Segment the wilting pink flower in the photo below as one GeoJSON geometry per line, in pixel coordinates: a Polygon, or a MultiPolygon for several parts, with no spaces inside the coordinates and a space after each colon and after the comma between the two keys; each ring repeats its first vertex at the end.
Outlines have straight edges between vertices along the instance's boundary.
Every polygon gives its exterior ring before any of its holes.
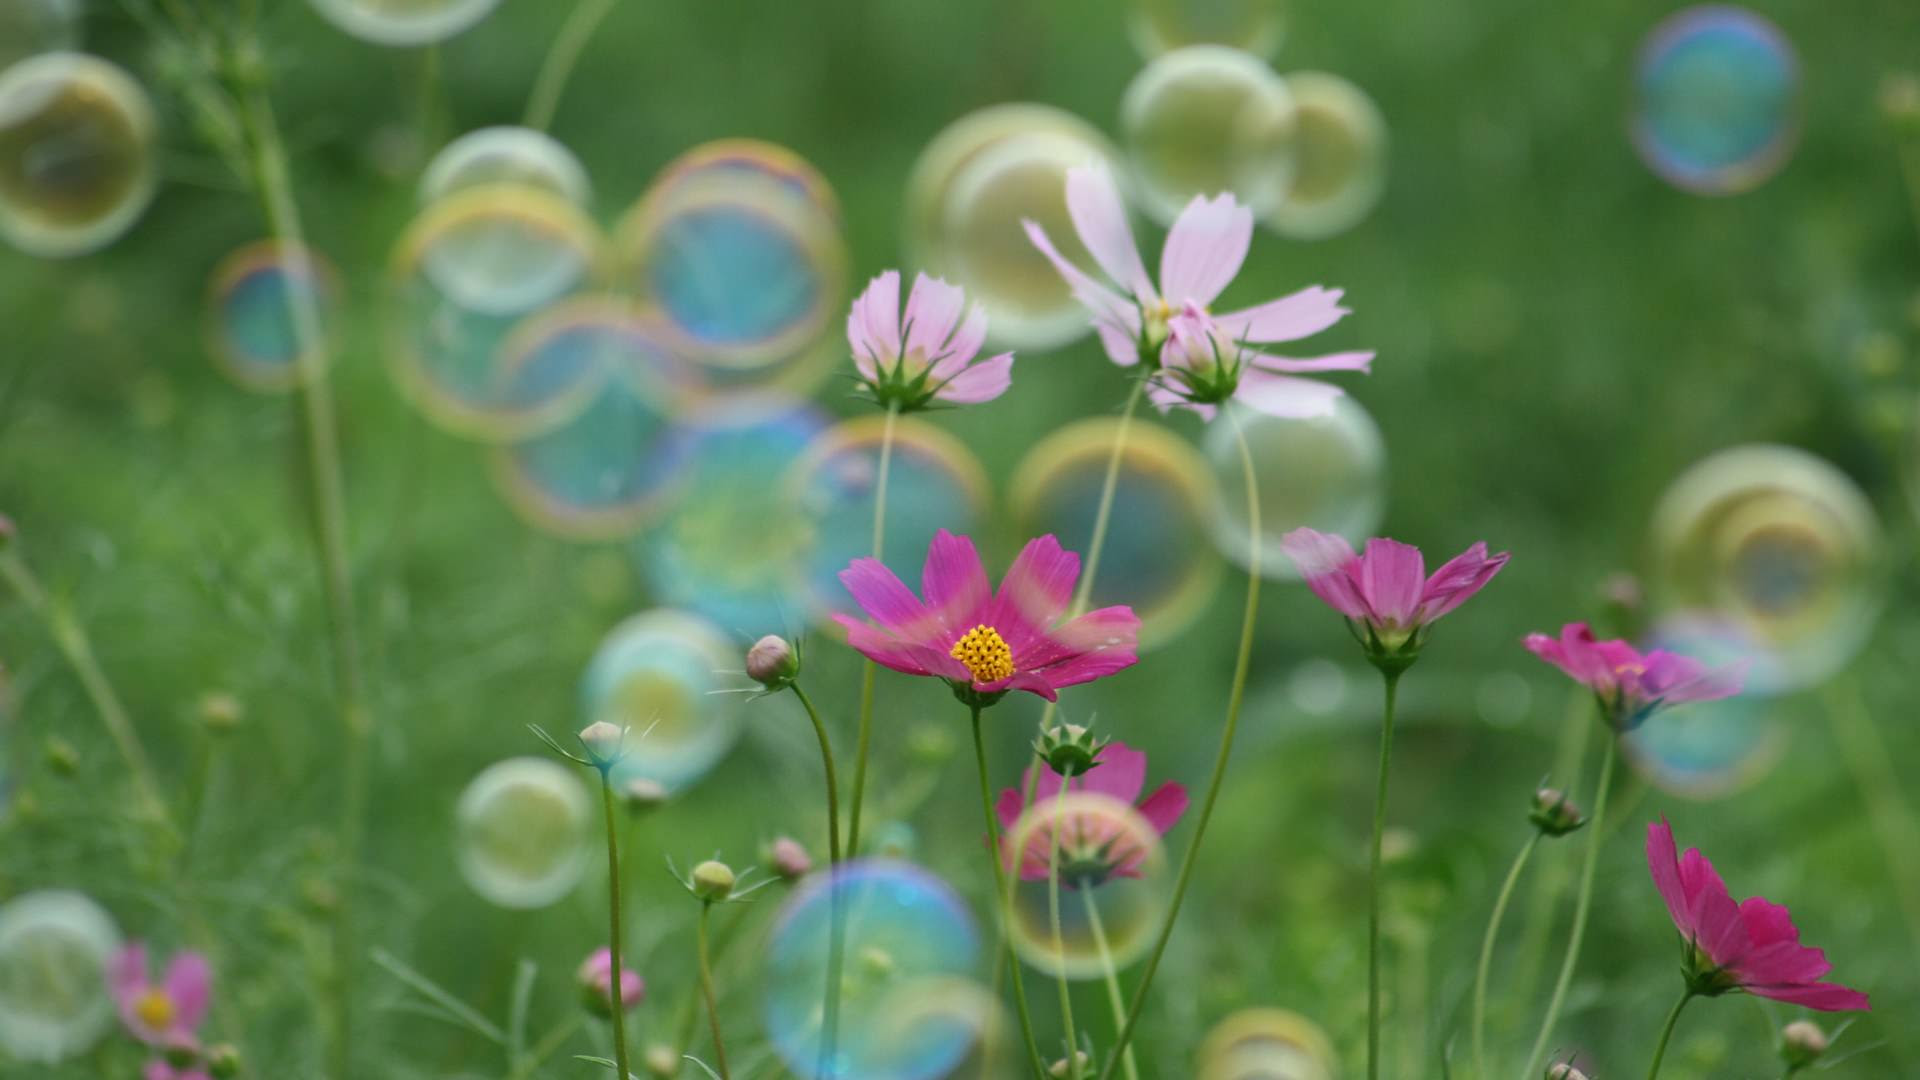
{"type": "Polygon", "coordinates": [[[1115,363],[1127,367],[1144,361],[1156,371],[1149,393],[1162,410],[1180,404],[1210,417],[1219,403],[1234,397],[1259,410],[1285,416],[1323,415],[1342,391],[1330,384],[1294,377],[1297,373],[1336,370],[1368,371],[1373,352],[1350,352],[1306,359],[1269,354],[1247,346],[1288,342],[1314,335],[1338,322],[1349,311],[1338,304],[1343,292],[1314,286],[1248,309],[1214,314],[1210,307],[1239,271],[1251,244],[1253,213],[1227,193],[1210,200],[1196,196],[1176,219],[1161,255],[1159,284],[1149,277],[1134,240],[1120,193],[1104,167],[1090,166],[1068,170],[1066,198],[1077,236],[1110,281],[1099,281],[1063,257],[1042,228],[1032,221],[1022,221],[1030,241],[1050,260],[1090,315],[1104,348],[1115,363]]]}
{"type": "Polygon", "coordinates": [[[1709,860],[1695,847],[1679,857],[1670,825],[1664,819],[1647,827],[1646,852],[1650,873],[1686,946],[1685,972],[1690,990],[1708,996],[1741,991],[1822,1011],[1869,1010],[1869,995],[1837,984],[1817,981],[1832,969],[1822,950],[1802,946],[1787,908],[1756,896],[1736,904],[1709,860]]]}
{"type": "Polygon", "coordinates": [[[1528,650],[1593,690],[1614,729],[1621,731],[1633,730],[1664,705],[1726,698],[1739,693],[1744,677],[1745,663],[1710,669],[1697,659],[1659,649],[1643,654],[1623,640],[1596,640],[1588,623],[1566,623],[1558,639],[1537,633],[1528,635],[1524,643],[1528,650]]]}
{"type": "MultiPolygon", "coordinates": [[[[583,989],[589,1006],[602,1015],[611,1015],[612,952],[609,948],[601,948],[590,955],[578,971],[577,980],[583,989]]],[[[639,974],[623,963],[620,982],[620,1006],[622,1011],[629,1011],[638,1006],[644,997],[645,983],[639,974]]]]}
{"type": "Polygon", "coordinates": [[[994,594],[972,541],[941,529],[931,543],[922,574],[924,602],[878,559],[856,559],[838,577],[876,626],[842,614],[834,617],[847,631],[850,645],[873,661],[902,673],[940,677],[966,701],[988,705],[1010,690],[1023,690],[1054,701],[1057,690],[1112,674],[1135,663],[1139,620],[1128,606],[1101,608],[1056,626],[1069,606],[1080,567],[1078,555],[1065,551],[1051,534],[1031,541],[1020,552],[994,594]]]}
{"type": "MultiPolygon", "coordinates": [[[[1135,837],[1129,837],[1116,816],[1068,812],[1056,826],[1048,817],[1040,819],[1018,859],[1021,879],[1034,880],[1048,878],[1055,831],[1059,833],[1062,865],[1074,864],[1083,876],[1137,876],[1137,867],[1147,854],[1135,837]],[[1088,874],[1088,868],[1105,864],[1106,875],[1088,874]]],[[[1066,784],[1069,793],[1099,795],[1133,807],[1144,787],[1148,755],[1117,741],[1106,743],[1094,756],[1095,767],[1066,784]]],[[[1133,808],[1161,836],[1171,830],[1188,807],[1189,799],[1184,785],[1167,781],[1133,808]]],[[[1024,794],[1035,782],[1035,766],[1028,766],[1018,787],[1002,790],[995,809],[1009,848],[1005,856],[1009,868],[1015,863],[1010,834],[1028,806],[1024,794]]],[[[1064,779],[1049,768],[1039,768],[1034,804],[1045,804],[1061,794],[1064,779]]]]}
{"type": "Polygon", "coordinates": [[[1342,615],[1376,664],[1410,662],[1424,643],[1429,626],[1481,590],[1509,560],[1508,552],[1489,555],[1485,543],[1477,542],[1427,577],[1420,549],[1391,539],[1369,538],[1363,554],[1357,556],[1344,538],[1301,527],[1283,536],[1282,547],[1316,595],[1342,615]]]}
{"type": "Polygon", "coordinates": [[[212,980],[209,962],[199,953],[185,951],[174,954],[160,982],[153,982],[146,945],[136,942],[124,947],[111,958],[108,970],[109,989],[126,1028],[140,1041],[158,1047],[192,1044],[210,1006],[212,980]]]}
{"type": "Polygon", "coordinates": [[[976,303],[968,311],[963,290],[940,279],[917,275],[902,318],[899,302],[900,272],[890,269],[875,277],[851,306],[846,330],[862,388],[879,404],[909,411],[926,407],[934,399],[957,404],[979,403],[997,398],[1009,388],[1014,355],[1006,352],[975,363],[988,331],[987,313],[976,303]]]}

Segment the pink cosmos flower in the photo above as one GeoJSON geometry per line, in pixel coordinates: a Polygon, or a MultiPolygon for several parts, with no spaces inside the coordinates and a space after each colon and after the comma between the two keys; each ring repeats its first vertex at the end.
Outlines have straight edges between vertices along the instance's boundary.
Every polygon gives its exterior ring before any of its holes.
{"type": "MultiPolygon", "coordinates": [[[[577,974],[577,980],[585,991],[589,1005],[603,1015],[611,1015],[612,954],[610,949],[603,947],[592,953],[582,965],[577,974]]],[[[645,990],[644,982],[639,974],[622,963],[620,1002],[622,1011],[630,1011],[641,1003],[645,990]]]]}
{"type": "Polygon", "coordinates": [[[1584,622],[1565,624],[1558,639],[1537,633],[1526,636],[1525,648],[1593,690],[1614,729],[1624,732],[1636,728],[1663,705],[1728,698],[1740,692],[1745,672],[1745,663],[1710,669],[1694,658],[1658,649],[1643,654],[1621,639],[1597,641],[1589,625],[1584,622]]]}
{"type": "Polygon", "coordinates": [[[161,981],[152,981],[146,945],[135,941],[112,956],[108,969],[109,988],[126,1029],[136,1038],[149,1045],[161,1047],[195,1043],[197,1030],[208,1013],[212,990],[211,966],[203,955],[185,950],[173,956],[161,981]]]}
{"type": "Polygon", "coordinates": [[[852,305],[846,328],[861,386],[878,404],[908,411],[924,408],[934,399],[956,404],[981,403],[998,397],[1010,387],[1013,356],[1009,351],[975,363],[987,333],[987,313],[976,303],[968,311],[963,290],[940,279],[917,275],[902,318],[899,302],[900,272],[891,269],[875,277],[852,305]]]}
{"type": "Polygon", "coordinates": [[[1369,371],[1374,352],[1349,352],[1305,359],[1274,355],[1247,346],[1288,342],[1314,335],[1338,322],[1349,310],[1338,305],[1343,292],[1314,286],[1245,310],[1214,314],[1210,307],[1238,272],[1250,248],[1253,214],[1228,194],[1194,198],[1175,221],[1162,252],[1158,285],[1149,277],[1134,240],[1119,190],[1103,166],[1069,169],[1065,196],[1079,239],[1109,280],[1102,283],[1063,257],[1039,224],[1022,221],[1030,241],[1050,260],[1090,315],[1107,354],[1117,364],[1128,367],[1144,361],[1158,371],[1149,394],[1163,411],[1178,404],[1210,418],[1218,404],[1233,397],[1265,412],[1286,416],[1323,415],[1342,391],[1330,384],[1295,377],[1298,373],[1337,370],[1369,371]]]}
{"type": "Polygon", "coordinates": [[[1477,542],[1427,577],[1420,549],[1388,538],[1368,539],[1363,555],[1356,555],[1345,538],[1300,527],[1283,536],[1282,547],[1317,596],[1349,620],[1350,627],[1374,661],[1410,661],[1423,644],[1429,626],[1481,590],[1510,560],[1507,552],[1490,555],[1484,542],[1477,542]]]}
{"type": "Polygon", "coordinates": [[[930,545],[922,576],[923,601],[878,559],[856,559],[838,576],[858,604],[878,625],[836,614],[853,648],[879,664],[907,674],[935,676],[947,681],[965,702],[989,705],[1010,690],[1023,690],[1054,701],[1058,689],[1110,675],[1135,663],[1139,620],[1127,606],[1102,608],[1056,626],[1069,607],[1080,567],[1078,555],[1065,551],[1051,534],[1028,542],[994,594],[972,540],[940,530],[930,545]]]}
{"type": "MultiPolygon", "coordinates": [[[[1131,846],[1116,821],[1095,815],[1067,813],[1059,826],[1062,864],[1088,864],[1087,852],[1108,868],[1106,873],[1137,877],[1137,867],[1148,852],[1131,846]]],[[[1094,755],[1095,768],[1074,777],[1067,791],[1104,796],[1132,807],[1145,786],[1147,755],[1116,741],[1104,745],[1094,755]]],[[[1171,830],[1186,810],[1190,801],[1183,785],[1167,781],[1134,808],[1162,836],[1171,830]]],[[[1022,880],[1047,879],[1053,852],[1053,826],[1044,824],[1035,830],[1018,862],[1022,880]]],[[[1034,783],[1034,766],[1028,766],[1018,787],[1002,790],[995,807],[1004,839],[1010,835],[1026,808],[1025,791],[1034,783]]],[[[1036,804],[1059,797],[1063,778],[1049,768],[1041,768],[1034,791],[1036,804]]],[[[1010,869],[1015,864],[1015,853],[1008,849],[1005,858],[1010,869]]]]}
{"type": "Polygon", "coordinates": [[[1736,904],[1709,860],[1695,847],[1679,857],[1670,825],[1664,820],[1649,824],[1645,848],[1651,875],[1687,948],[1687,983],[1693,992],[1707,996],[1741,991],[1821,1011],[1869,1011],[1869,995],[1840,985],[1817,981],[1832,969],[1822,950],[1802,946],[1787,908],[1756,896],[1736,904]]]}

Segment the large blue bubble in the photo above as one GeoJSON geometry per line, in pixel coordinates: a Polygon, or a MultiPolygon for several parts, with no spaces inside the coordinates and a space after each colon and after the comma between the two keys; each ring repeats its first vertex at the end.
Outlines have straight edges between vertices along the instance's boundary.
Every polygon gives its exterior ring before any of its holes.
{"type": "Polygon", "coordinates": [[[1786,161],[1798,136],[1799,68],[1792,46],[1772,23],[1748,10],[1732,6],[1708,5],[1684,10],[1658,25],[1642,47],[1636,81],[1636,101],[1632,127],[1635,144],[1649,168],[1674,185],[1700,194],[1729,194],[1749,190],[1772,176],[1786,161]]]}

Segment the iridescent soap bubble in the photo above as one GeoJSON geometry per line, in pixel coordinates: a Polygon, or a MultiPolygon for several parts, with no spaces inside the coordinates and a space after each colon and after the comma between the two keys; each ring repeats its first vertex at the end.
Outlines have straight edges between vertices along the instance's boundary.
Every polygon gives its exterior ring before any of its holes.
{"type": "Polygon", "coordinates": [[[1135,0],[1131,27],[1134,41],[1148,59],[1191,45],[1210,44],[1234,47],[1256,55],[1268,55],[1278,47],[1285,26],[1281,0],[1135,0]]]}
{"type": "Polygon", "coordinates": [[[1338,1073],[1337,1060],[1331,1041],[1319,1025],[1293,1012],[1275,1008],[1248,1008],[1231,1014],[1209,1031],[1197,1054],[1197,1080],[1334,1080],[1338,1073]]]}
{"type": "MultiPolygon", "coordinates": [[[[807,572],[811,613],[823,621],[830,613],[859,613],[837,575],[854,559],[871,555],[873,520],[878,490],[880,449],[886,424],[885,417],[864,417],[839,424],[822,434],[796,463],[781,485],[792,497],[796,515],[810,534],[804,544],[810,556],[807,572]]],[[[962,442],[937,427],[915,418],[897,419],[887,485],[885,547],[892,554],[925,552],[938,529],[969,535],[985,519],[988,492],[984,468],[962,442]]]]}
{"type": "Polygon", "coordinates": [[[309,0],[319,13],[348,34],[377,45],[402,47],[428,45],[451,38],[480,22],[499,4],[501,0],[309,0]]]}
{"type": "Polygon", "coordinates": [[[0,907],[0,1051],[4,1056],[35,1063],[53,1063],[75,1056],[94,1045],[113,1022],[114,1008],[106,987],[107,964],[122,942],[112,917],[87,896],[62,889],[22,893],[0,907]]]}
{"type": "Polygon", "coordinates": [[[839,201],[825,179],[809,162],[788,148],[761,140],[745,138],[723,138],[702,144],[682,154],[663,169],[653,185],[656,192],[670,191],[682,185],[698,185],[718,176],[741,176],[771,180],[838,220],[840,216],[839,201]]]}
{"type": "Polygon", "coordinates": [[[990,312],[992,339],[1016,348],[1036,349],[1060,346],[1091,331],[1087,316],[1050,263],[1030,243],[1019,223],[1024,217],[1041,225],[1063,255],[1089,271],[1096,266],[1078,240],[1064,199],[1066,169],[1099,162],[1119,176],[1118,157],[1104,135],[1080,118],[1051,106],[1021,103],[997,105],[968,114],[941,131],[919,156],[907,185],[905,228],[907,260],[958,283],[990,312]]]}
{"type": "Polygon", "coordinates": [[[722,673],[739,671],[744,651],[716,626],[695,614],[665,608],[646,611],[619,624],[604,638],[584,674],[580,690],[581,725],[602,721],[630,729],[628,754],[614,769],[614,778],[622,784],[640,777],[656,781],[672,792],[682,790],[708,772],[734,746],[741,729],[743,697],[719,692],[740,686],[741,677],[722,673]]]}
{"type": "Polygon", "coordinates": [[[289,390],[300,384],[303,349],[301,324],[306,316],[294,306],[300,303],[318,319],[319,341],[312,343],[322,360],[337,313],[339,287],[336,271],[323,259],[286,248],[271,240],[247,245],[226,258],[214,272],[208,298],[207,333],[209,349],[221,370],[243,387],[268,392],[289,390]]]}
{"type": "Polygon", "coordinates": [[[1641,48],[1636,75],[1632,132],[1635,146],[1650,169],[1675,186],[1699,194],[1722,195],[1751,190],[1774,175],[1790,157],[1799,135],[1800,66],[1791,44],[1770,21],[1741,7],[1703,4],[1671,16],[1653,30],[1641,48]]]}
{"type": "MultiPolygon", "coordinates": [[[[1217,497],[1206,461],[1190,445],[1159,425],[1134,419],[1127,428],[1106,535],[1089,602],[1091,609],[1120,604],[1131,606],[1142,621],[1142,647],[1154,647],[1177,636],[1203,610],[1218,581],[1220,564],[1210,546],[1208,517],[1217,497]]],[[[1057,535],[1063,546],[1087,559],[1119,420],[1097,417],[1066,426],[1035,445],[1014,469],[1010,505],[1020,535],[1057,535]]]]}
{"type": "Polygon", "coordinates": [[[1283,235],[1305,239],[1328,237],[1354,226],[1371,212],[1384,189],[1386,170],[1387,128],[1378,108],[1364,91],[1339,76],[1320,72],[1297,72],[1285,77],[1296,107],[1297,128],[1293,139],[1295,172],[1283,198],[1263,216],[1264,222],[1283,235]]]}
{"type": "Polygon", "coordinates": [[[155,117],[146,93],[124,70],[102,59],[78,53],[55,52],[32,57],[0,72],[0,234],[28,254],[52,257],[81,255],[100,249],[123,235],[148,207],[155,189],[155,117]]]}
{"type": "Polygon", "coordinates": [[[578,883],[588,862],[590,827],[594,822],[592,801],[574,772],[549,759],[522,757],[499,762],[480,773],[461,794],[456,811],[456,850],[460,871],[471,888],[485,900],[507,909],[543,908],[565,897],[578,883]]]}
{"type": "MultiPolygon", "coordinates": [[[[1662,710],[1622,739],[1622,748],[1635,768],[1663,790],[1676,795],[1698,799],[1722,798],[1747,789],[1766,775],[1780,760],[1786,748],[1785,730],[1769,714],[1766,702],[1750,689],[1737,696],[1715,701],[1690,703],[1662,710]]],[[[1745,635],[1738,625],[1701,617],[1679,616],[1663,620],[1650,635],[1648,645],[1688,655],[1714,667],[1743,663],[1765,670],[1768,650],[1745,635]]]]}
{"type": "Polygon", "coordinates": [[[734,402],[690,418],[684,434],[687,465],[677,501],[659,525],[638,538],[634,549],[643,576],[659,601],[698,612],[742,637],[797,630],[808,614],[808,570],[813,564],[812,533],[781,489],[790,468],[827,426],[823,413],[785,397],[751,403],[734,402]]]}
{"type": "Polygon", "coordinates": [[[0,0],[0,71],[33,55],[74,49],[79,41],[80,0],[0,0]]]}
{"type": "Polygon", "coordinates": [[[1869,500],[1847,476],[1825,461],[1796,448],[1772,445],[1747,445],[1721,451],[1692,466],[1671,484],[1656,507],[1652,527],[1655,570],[1650,585],[1657,610],[1714,617],[1735,627],[1763,651],[1748,672],[1747,685],[1753,692],[1772,693],[1822,682],[1843,667],[1868,639],[1884,600],[1882,533],[1869,500]]]}
{"type": "Polygon", "coordinates": [[[979,961],[980,941],[974,922],[958,896],[944,882],[910,863],[868,857],[843,863],[837,870],[807,878],[779,908],[765,945],[760,1008],[767,1032],[782,1061],[804,1080],[927,1080],[954,1075],[973,1054],[994,1014],[982,997],[961,989],[979,961]],[[827,979],[834,919],[841,919],[843,947],[837,1032],[831,1055],[823,1055],[827,979]]]}
{"type": "Polygon", "coordinates": [[[1149,63],[1128,86],[1121,105],[1122,131],[1144,206],[1161,224],[1169,224],[1194,197],[1231,192],[1260,214],[1277,206],[1290,186],[1295,167],[1296,105],[1285,81],[1258,58],[1227,46],[1195,45],[1165,54],[1149,63]]]}
{"type": "MultiPolygon", "coordinates": [[[[1266,578],[1292,580],[1299,575],[1280,547],[1284,534],[1303,525],[1359,541],[1379,525],[1385,510],[1385,449],[1380,430],[1369,415],[1351,396],[1341,396],[1330,415],[1307,419],[1281,418],[1234,406],[1250,447],[1261,501],[1260,572],[1266,578]]],[[[1212,468],[1219,497],[1212,519],[1214,543],[1224,555],[1245,568],[1251,553],[1244,479],[1231,424],[1224,418],[1208,427],[1203,448],[1212,468]]]]}
{"type": "Polygon", "coordinates": [[[1013,891],[1007,933],[1021,959],[1041,972],[1079,980],[1099,979],[1134,962],[1151,946],[1166,910],[1169,888],[1165,851],[1159,833],[1136,809],[1107,795],[1079,791],[1034,803],[1002,838],[1008,851],[1018,854],[1018,880],[1010,883],[1013,891]],[[1048,876],[1058,843],[1060,933],[1055,934],[1048,876]]]}
{"type": "Polygon", "coordinates": [[[591,199],[591,185],[583,165],[567,147],[543,131],[517,126],[494,126],[471,131],[451,141],[431,161],[420,179],[420,202],[427,206],[460,191],[479,186],[503,183],[549,191],[577,205],[585,206],[591,199]]]}

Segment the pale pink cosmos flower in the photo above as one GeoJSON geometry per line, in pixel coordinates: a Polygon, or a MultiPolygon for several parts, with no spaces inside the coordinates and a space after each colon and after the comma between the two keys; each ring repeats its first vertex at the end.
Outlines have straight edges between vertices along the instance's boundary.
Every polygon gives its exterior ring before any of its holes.
{"type": "MultiPolygon", "coordinates": [[[[602,1015],[612,1015],[612,951],[604,947],[595,951],[584,961],[577,974],[577,980],[585,992],[589,1006],[602,1015]]],[[[645,990],[644,982],[639,974],[623,963],[620,982],[620,1011],[630,1011],[642,1002],[645,990]]]]}
{"type": "Polygon", "coordinates": [[[1315,595],[1344,616],[1374,663],[1412,661],[1433,622],[1454,610],[1482,589],[1509,562],[1509,553],[1489,554],[1485,543],[1477,542],[1427,576],[1422,552],[1416,547],[1386,538],[1368,539],[1363,554],[1356,555],[1345,538],[1302,527],[1285,534],[1281,545],[1315,595]]]}
{"type": "Polygon", "coordinates": [[[852,647],[879,664],[904,673],[942,678],[969,704],[991,704],[1007,692],[1019,689],[1055,701],[1058,689],[1110,675],[1136,663],[1139,620],[1126,605],[1098,609],[1061,624],[1081,568],[1078,554],[1065,551],[1051,534],[1031,541],[1021,550],[994,593],[973,542],[942,529],[931,542],[922,573],[923,602],[879,559],[857,558],[838,577],[875,624],[837,614],[852,647]]]}
{"type": "Polygon", "coordinates": [[[1645,849],[1650,873],[1686,946],[1685,973],[1690,991],[1707,996],[1744,992],[1822,1011],[1869,1011],[1869,995],[1837,984],[1817,981],[1831,970],[1822,950],[1803,946],[1787,908],[1756,896],[1736,904],[1711,862],[1695,847],[1680,856],[1669,824],[1663,819],[1648,826],[1645,849]]]}
{"type": "Polygon", "coordinates": [[[975,362],[987,335],[988,318],[977,302],[968,310],[963,290],[940,279],[917,274],[903,316],[899,305],[900,271],[888,270],[875,277],[850,307],[847,334],[861,386],[878,405],[912,411],[927,407],[934,399],[953,404],[973,404],[995,399],[1010,387],[1013,353],[1004,353],[975,362]]]}
{"type": "Polygon", "coordinates": [[[161,980],[152,980],[147,947],[137,941],[117,951],[108,964],[108,987],[127,1030],[138,1040],[154,1047],[193,1045],[210,1006],[212,990],[211,968],[204,955],[186,950],[173,955],[161,980]]]}
{"type": "Polygon", "coordinates": [[[1253,213],[1227,193],[1211,199],[1196,196],[1175,220],[1162,252],[1158,284],[1149,277],[1135,242],[1119,190],[1105,168],[1097,165],[1069,169],[1065,196],[1077,235],[1109,280],[1099,281],[1064,258],[1039,224],[1022,221],[1029,239],[1052,263],[1090,315],[1107,355],[1122,367],[1144,362],[1157,369],[1149,393],[1162,411],[1179,404],[1210,418],[1218,404],[1232,398],[1265,412],[1286,416],[1324,415],[1342,391],[1326,383],[1295,377],[1299,373],[1338,370],[1369,371],[1373,351],[1348,352],[1307,359],[1277,355],[1249,347],[1302,340],[1332,326],[1349,312],[1339,304],[1343,291],[1313,286],[1254,307],[1217,314],[1210,307],[1237,274],[1250,247],[1253,213]]]}
{"type": "Polygon", "coordinates": [[[1698,659],[1658,649],[1643,654],[1622,639],[1597,640],[1587,623],[1566,623],[1557,639],[1537,632],[1526,636],[1525,648],[1592,690],[1614,729],[1623,732],[1636,728],[1662,706],[1727,698],[1740,692],[1747,666],[1743,663],[1710,669],[1698,659]]]}
{"type": "MultiPolygon", "coordinates": [[[[1061,861],[1088,865],[1087,851],[1106,867],[1108,875],[1135,876],[1147,852],[1137,848],[1137,838],[1128,838],[1115,817],[1068,812],[1057,828],[1044,819],[1029,839],[1026,851],[1017,857],[1022,880],[1036,880],[1048,878],[1055,832],[1060,833],[1061,861]]],[[[1143,800],[1148,756],[1117,741],[1103,745],[1094,755],[1095,766],[1066,785],[1069,793],[1104,796],[1131,807],[1161,836],[1172,830],[1190,803],[1184,785],[1166,781],[1143,800]]],[[[1040,768],[1036,782],[1034,766],[1028,766],[1018,787],[1002,790],[995,805],[1004,840],[1009,846],[1005,861],[1011,869],[1017,860],[1009,837],[1028,805],[1024,794],[1032,785],[1037,805],[1059,797],[1063,786],[1062,777],[1048,768],[1040,768]]]]}

